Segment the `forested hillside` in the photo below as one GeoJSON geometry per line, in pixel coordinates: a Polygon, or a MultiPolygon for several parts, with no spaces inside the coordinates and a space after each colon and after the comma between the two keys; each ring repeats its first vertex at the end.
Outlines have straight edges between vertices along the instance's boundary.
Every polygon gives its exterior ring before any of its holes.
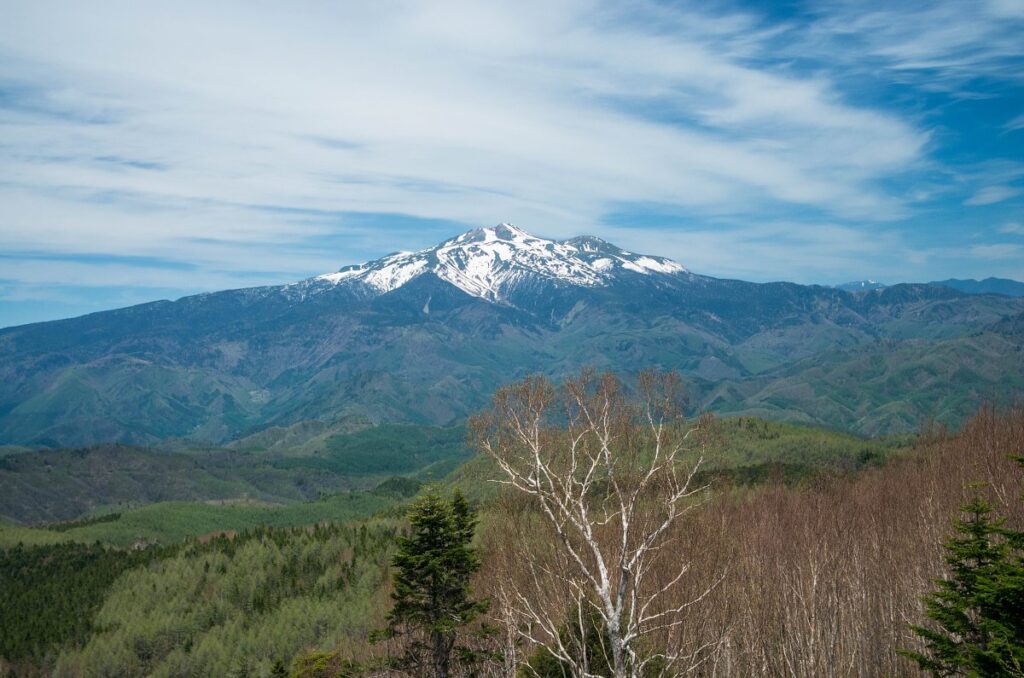
{"type": "MultiPolygon", "coordinates": [[[[696,482],[711,484],[709,499],[673,531],[673,552],[691,565],[675,600],[684,600],[708,587],[709,593],[686,611],[681,632],[661,639],[700,651],[703,665],[730,675],[769,672],[827,675],[837,666],[871,666],[873,675],[913,673],[913,665],[895,652],[902,647],[920,647],[906,623],[925,620],[920,597],[943,571],[942,545],[962,502],[979,492],[1013,525],[1021,525],[1024,479],[1009,455],[1024,451],[1024,413],[984,410],[954,437],[936,429],[914,439],[876,441],[745,417],[718,421],[705,449],[706,467],[696,482]]],[[[0,527],[8,545],[3,557],[5,660],[15,675],[203,675],[348,675],[301,672],[302,666],[378,666],[397,646],[369,643],[369,631],[382,628],[389,603],[388,565],[403,510],[395,508],[417,487],[416,481],[394,480],[361,498],[344,496],[288,508],[161,503],[118,516],[40,529],[0,527]],[[40,544],[51,538],[61,545],[10,547],[11,539],[40,544]],[[125,552],[116,548],[148,541],[165,543],[125,552]],[[269,527],[320,523],[318,528],[269,527]],[[98,538],[112,546],[87,546],[98,538]]],[[[477,498],[482,522],[475,542],[484,566],[472,586],[493,603],[485,622],[498,630],[509,622],[501,605],[510,586],[530,590],[522,554],[542,555],[553,541],[530,503],[488,481],[500,478],[494,466],[478,456],[445,481],[477,498]]],[[[496,657],[535,658],[529,644],[506,645],[501,633],[472,641],[496,657]]]]}
{"type": "MultiPolygon", "coordinates": [[[[124,513],[125,517],[135,516],[130,509],[158,502],[245,502],[249,504],[278,505],[300,502],[349,490],[370,489],[395,474],[439,479],[468,457],[464,429],[394,424],[375,426],[365,424],[350,432],[319,428],[280,435],[292,444],[257,448],[253,439],[235,449],[175,447],[174,451],[110,445],[67,450],[36,450],[0,457],[0,519],[22,523],[69,521],[89,513],[124,513]]],[[[211,524],[200,518],[198,525],[211,524]]]]}

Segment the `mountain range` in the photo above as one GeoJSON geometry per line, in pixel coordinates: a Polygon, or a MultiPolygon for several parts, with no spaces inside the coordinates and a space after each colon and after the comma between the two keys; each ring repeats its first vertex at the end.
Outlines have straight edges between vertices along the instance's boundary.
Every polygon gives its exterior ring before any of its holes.
{"type": "Polygon", "coordinates": [[[966,293],[977,294],[1000,294],[1010,296],[1024,296],[1024,283],[1010,279],[989,277],[982,280],[968,279],[950,279],[932,282],[933,285],[944,285],[966,293]]]}
{"type": "Polygon", "coordinates": [[[536,371],[558,378],[587,364],[627,374],[651,365],[680,370],[689,383],[691,407],[824,424],[862,433],[909,431],[931,416],[956,424],[983,400],[1009,401],[1024,393],[1024,299],[994,294],[968,294],[947,285],[897,285],[859,292],[781,282],[763,284],[701,276],[666,258],[629,252],[590,235],[561,241],[538,238],[508,224],[468,232],[426,250],[400,253],[291,284],[217,292],[0,330],[0,444],[55,447],[113,442],[136,444],[225,444],[266,431],[286,437],[358,416],[377,422],[458,423],[486,402],[495,387],[536,371]]]}
{"type": "MultiPolygon", "coordinates": [[[[1024,283],[1011,279],[990,277],[982,280],[968,279],[949,279],[938,281],[933,281],[927,284],[949,287],[968,294],[998,294],[1019,297],[1024,296],[1024,283]]],[[[840,284],[835,287],[846,291],[866,291],[884,288],[886,284],[868,279],[840,284]]]]}

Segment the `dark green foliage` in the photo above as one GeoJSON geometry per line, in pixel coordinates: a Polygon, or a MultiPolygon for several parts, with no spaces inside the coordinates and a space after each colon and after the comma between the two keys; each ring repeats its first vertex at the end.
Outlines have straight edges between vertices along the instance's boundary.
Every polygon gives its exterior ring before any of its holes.
{"type": "MultiPolygon", "coordinates": [[[[570,618],[559,631],[560,643],[574,660],[585,668],[588,675],[609,677],[614,675],[611,652],[610,640],[605,630],[603,621],[594,609],[588,606],[582,610],[575,608],[572,612],[570,618]]],[[[528,665],[521,670],[524,678],[570,678],[575,675],[571,666],[544,647],[538,647],[529,659],[528,665]]],[[[640,675],[644,678],[666,675],[664,671],[667,667],[663,659],[659,656],[650,658],[645,664],[640,675]]]]}
{"type": "Polygon", "coordinates": [[[957,535],[946,543],[949,578],[937,581],[937,589],[925,598],[927,613],[935,626],[912,626],[913,631],[924,640],[927,650],[923,653],[904,651],[923,669],[937,675],[1003,676],[1010,675],[1024,676],[1024,537],[1024,533],[1005,529],[1002,520],[993,518],[991,506],[977,497],[962,508],[967,517],[956,521],[957,535]]]}
{"type": "Polygon", "coordinates": [[[243,497],[276,502],[312,500],[323,494],[350,489],[354,483],[344,476],[306,468],[284,469],[273,466],[270,458],[226,450],[180,453],[117,445],[104,445],[80,449],[43,450],[16,454],[0,459],[0,517],[27,524],[74,520],[101,507],[115,507],[119,510],[157,502],[226,499],[243,497]]]}
{"type": "Polygon", "coordinates": [[[44,450],[0,456],[0,518],[24,524],[62,522],[60,529],[70,529],[102,520],[117,520],[109,513],[77,520],[95,510],[122,509],[159,502],[223,500],[239,498],[277,503],[306,501],[345,490],[372,487],[376,479],[387,474],[420,474],[440,478],[470,455],[464,443],[465,428],[404,425],[383,425],[353,432],[335,433],[326,438],[323,450],[285,449],[261,453],[217,449],[170,452],[120,445],[102,445],[78,449],[44,450]]]}
{"type": "MultiPolygon", "coordinates": [[[[612,676],[613,672],[610,643],[599,615],[589,607],[584,610],[575,609],[571,618],[559,632],[560,642],[577,662],[586,667],[589,674],[603,676],[612,676]]],[[[529,669],[524,670],[525,675],[531,678],[568,678],[573,675],[570,665],[557,657],[546,648],[540,646],[529,660],[529,669]]]]}
{"type": "Polygon", "coordinates": [[[92,619],[114,580],[125,571],[173,554],[173,549],[117,550],[102,546],[69,543],[34,547],[19,546],[0,552],[0,656],[14,660],[29,657],[41,657],[54,647],[66,642],[75,643],[84,641],[92,629],[92,619]]]}
{"type": "Polygon", "coordinates": [[[290,678],[353,678],[362,674],[362,667],[357,663],[344,658],[337,652],[314,652],[299,658],[296,663],[290,678]]]}
{"type": "Polygon", "coordinates": [[[404,637],[406,654],[397,660],[398,665],[419,675],[447,678],[450,674],[460,630],[488,608],[488,601],[473,601],[469,585],[470,577],[480,568],[480,562],[471,544],[477,521],[475,513],[460,492],[456,491],[451,502],[434,493],[426,494],[417,501],[410,512],[411,536],[399,538],[398,551],[393,560],[394,605],[388,616],[387,637],[404,637]]]}
{"type": "Polygon", "coordinates": [[[467,459],[472,453],[465,447],[465,429],[461,427],[434,427],[403,424],[384,424],[352,433],[333,436],[327,440],[325,455],[288,458],[273,462],[279,468],[303,468],[318,469],[348,476],[412,473],[438,462],[467,459]]]}
{"type": "Polygon", "coordinates": [[[59,532],[65,532],[69,530],[96,524],[115,522],[121,518],[121,513],[117,512],[113,512],[95,516],[82,518],[70,521],[66,521],[45,526],[47,529],[59,532]]]}
{"type": "Polygon", "coordinates": [[[423,486],[423,482],[410,478],[398,476],[394,476],[377,485],[373,490],[373,494],[402,499],[410,498],[416,495],[423,486]]]}

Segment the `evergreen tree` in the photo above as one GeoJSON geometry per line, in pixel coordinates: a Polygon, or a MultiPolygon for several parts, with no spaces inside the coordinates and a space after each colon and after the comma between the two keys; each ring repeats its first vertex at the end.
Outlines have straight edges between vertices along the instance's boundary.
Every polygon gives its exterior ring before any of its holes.
{"type": "Polygon", "coordinates": [[[462,495],[457,490],[452,500],[448,501],[434,493],[428,493],[415,503],[409,515],[412,530],[410,536],[399,539],[398,551],[393,560],[394,605],[388,616],[387,637],[403,636],[407,638],[405,655],[398,663],[418,675],[447,678],[451,672],[459,630],[472,621],[487,608],[487,601],[472,601],[469,584],[470,578],[480,567],[479,560],[471,545],[476,523],[475,513],[462,495]]]}
{"type": "Polygon", "coordinates": [[[284,661],[278,658],[274,663],[271,669],[271,678],[287,678],[288,673],[284,661]]]}
{"type": "Polygon", "coordinates": [[[956,521],[958,535],[949,540],[946,546],[950,577],[937,582],[938,588],[925,598],[927,614],[938,627],[911,626],[912,630],[926,642],[926,653],[901,651],[917,662],[921,668],[936,675],[1002,676],[1011,675],[1024,676],[1024,555],[1020,552],[1024,544],[1024,534],[1003,527],[1003,521],[992,517],[992,509],[985,501],[976,498],[962,508],[967,517],[956,521]]]}

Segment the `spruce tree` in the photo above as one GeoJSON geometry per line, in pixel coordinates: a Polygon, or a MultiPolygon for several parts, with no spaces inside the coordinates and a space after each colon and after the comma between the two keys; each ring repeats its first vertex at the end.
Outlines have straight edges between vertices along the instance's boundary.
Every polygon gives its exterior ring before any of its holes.
{"type": "Polygon", "coordinates": [[[937,675],[1004,676],[1024,676],[1024,557],[1021,552],[1024,542],[1024,534],[1005,528],[1002,520],[993,518],[991,506],[977,497],[962,508],[967,518],[956,520],[957,533],[946,544],[950,578],[937,581],[937,589],[925,597],[926,613],[935,623],[934,627],[912,626],[912,630],[925,641],[925,653],[902,651],[923,669],[937,675]]]}
{"type": "Polygon", "coordinates": [[[475,619],[487,606],[487,601],[472,601],[469,583],[471,576],[480,568],[480,562],[471,544],[476,524],[475,513],[462,495],[457,491],[450,502],[435,493],[427,493],[415,503],[409,515],[411,535],[399,539],[398,551],[393,560],[394,605],[388,616],[387,637],[405,636],[405,653],[398,663],[416,675],[447,678],[451,672],[460,629],[475,619]]]}

